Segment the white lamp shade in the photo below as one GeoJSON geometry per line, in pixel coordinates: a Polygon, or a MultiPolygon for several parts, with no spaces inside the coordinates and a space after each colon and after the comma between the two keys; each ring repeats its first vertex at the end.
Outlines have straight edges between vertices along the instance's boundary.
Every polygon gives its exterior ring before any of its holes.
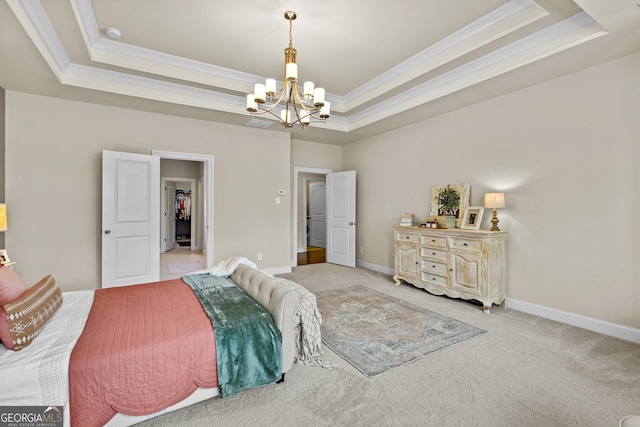
{"type": "Polygon", "coordinates": [[[328,118],[330,115],[330,102],[326,101],[325,101],[323,106],[321,107],[320,112],[320,117],[323,118],[328,118]]]}
{"type": "Polygon", "coordinates": [[[287,81],[292,80],[297,80],[297,64],[293,63],[287,63],[285,69],[285,77],[287,81]]]}
{"type": "Polygon", "coordinates": [[[264,103],[266,99],[266,86],[262,84],[255,84],[254,89],[254,100],[259,103],[264,103]]]}
{"type": "Polygon", "coordinates": [[[314,84],[315,83],[308,81],[304,83],[304,89],[303,94],[304,96],[309,98],[313,97],[314,89],[314,84]]]}
{"type": "Polygon", "coordinates": [[[485,193],[484,206],[486,208],[494,208],[496,209],[501,208],[505,208],[505,193],[485,193]]]}
{"type": "Polygon", "coordinates": [[[270,79],[266,79],[266,90],[267,94],[270,94],[270,96],[274,96],[272,95],[275,94],[276,90],[276,80],[274,79],[268,78],[270,79]]]}
{"type": "Polygon", "coordinates": [[[313,93],[314,103],[316,107],[322,106],[324,104],[325,100],[325,90],[322,88],[315,88],[313,93]]]}
{"type": "Polygon", "coordinates": [[[253,112],[257,112],[257,104],[255,101],[255,95],[253,94],[248,94],[247,97],[247,110],[253,112]]]}

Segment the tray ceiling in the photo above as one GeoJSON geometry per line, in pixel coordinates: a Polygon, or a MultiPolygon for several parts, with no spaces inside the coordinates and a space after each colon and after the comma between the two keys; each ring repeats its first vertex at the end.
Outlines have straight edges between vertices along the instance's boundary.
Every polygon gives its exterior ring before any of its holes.
{"type": "MultiPolygon", "coordinates": [[[[298,49],[299,77],[326,88],[333,115],[324,125],[315,125],[305,131],[291,131],[299,138],[340,144],[413,122],[638,50],[640,46],[628,35],[639,35],[640,9],[636,2],[625,0],[509,0],[485,0],[478,2],[459,0],[415,0],[392,2],[366,0],[309,2],[246,0],[227,1],[193,0],[178,2],[166,0],[127,1],[123,0],[7,0],[2,6],[0,22],[9,31],[0,43],[0,59],[11,62],[0,66],[0,86],[9,89],[244,125],[250,118],[245,109],[245,95],[253,91],[253,85],[271,76],[281,82],[283,71],[283,50],[288,44],[288,22],[282,17],[285,10],[294,9],[299,17],[293,23],[293,46],[298,49]],[[597,57],[585,47],[591,44],[597,47],[615,43],[615,49],[604,49],[597,57]],[[118,28],[123,36],[117,41],[104,34],[107,27],[118,28]],[[49,75],[37,83],[32,80],[39,75],[49,75]]],[[[275,120],[269,129],[283,131],[275,120]]]]}

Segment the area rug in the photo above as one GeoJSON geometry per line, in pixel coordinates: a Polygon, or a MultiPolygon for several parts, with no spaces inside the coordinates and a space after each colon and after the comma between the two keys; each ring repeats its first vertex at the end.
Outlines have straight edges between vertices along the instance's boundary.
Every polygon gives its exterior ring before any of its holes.
{"type": "Polygon", "coordinates": [[[482,334],[486,331],[362,286],[358,286],[318,292],[316,295],[318,307],[323,319],[322,330],[322,342],[369,378],[399,367],[451,346],[461,343],[482,334]]]}
{"type": "Polygon", "coordinates": [[[186,261],[184,262],[167,263],[167,267],[170,274],[183,274],[192,272],[204,269],[203,263],[195,261],[186,261]]]}

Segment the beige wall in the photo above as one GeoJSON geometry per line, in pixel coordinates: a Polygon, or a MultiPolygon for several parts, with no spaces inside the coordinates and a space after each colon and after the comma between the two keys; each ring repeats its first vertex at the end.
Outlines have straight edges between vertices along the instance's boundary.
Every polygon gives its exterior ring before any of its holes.
{"type": "MultiPolygon", "coordinates": [[[[633,327],[639,329],[640,281],[640,224],[633,219],[640,210],[639,173],[635,170],[639,160],[640,100],[640,53],[343,147],[290,140],[287,133],[258,130],[9,92],[6,96],[6,199],[10,204],[10,229],[6,234],[7,248],[26,282],[32,282],[51,272],[66,290],[94,288],[99,283],[101,222],[100,204],[101,156],[102,149],[148,153],[153,149],[215,155],[215,261],[240,253],[254,259],[257,252],[265,253],[261,268],[288,265],[291,255],[293,225],[290,197],[278,206],[273,202],[280,188],[291,194],[293,166],[358,171],[358,245],[365,249],[359,260],[391,269],[394,265],[391,225],[398,222],[403,212],[411,211],[423,219],[429,208],[429,189],[433,184],[471,183],[471,203],[480,205],[485,191],[504,190],[507,194],[507,208],[499,212],[501,228],[509,232],[508,266],[509,298],[633,327]]],[[[488,229],[489,211],[482,226],[488,229]]]]}
{"type": "MultiPolygon", "coordinates": [[[[0,86],[0,203],[5,203],[5,90],[0,86]]],[[[0,248],[5,248],[5,234],[0,231],[0,248]]],[[[11,258],[11,253],[8,254],[11,258]]]]}
{"type": "Polygon", "coordinates": [[[291,140],[291,162],[292,167],[301,167],[314,168],[331,169],[335,172],[342,171],[342,146],[317,143],[299,140],[291,140]]]}
{"type": "MultiPolygon", "coordinates": [[[[342,166],[358,171],[358,194],[357,245],[365,248],[361,261],[388,267],[393,267],[393,249],[391,225],[398,223],[403,212],[413,212],[422,220],[428,212],[430,186],[468,182],[471,186],[471,205],[482,205],[485,191],[505,190],[507,208],[499,211],[500,227],[508,232],[508,297],[530,303],[640,329],[640,223],[636,219],[640,210],[640,175],[637,168],[640,163],[640,54],[635,54],[606,64],[472,106],[410,126],[345,146],[342,166]]],[[[490,212],[485,212],[482,228],[489,228],[490,212]]]]}
{"type": "Polygon", "coordinates": [[[196,179],[200,177],[203,170],[202,163],[204,162],[188,161],[184,160],[162,159],[160,163],[160,173],[161,177],[174,177],[196,179]]]}
{"type": "Polygon", "coordinates": [[[255,260],[258,252],[264,253],[264,260],[257,263],[262,268],[279,268],[290,265],[291,243],[291,208],[289,203],[275,204],[278,189],[285,189],[290,195],[290,136],[285,132],[274,132],[37,96],[8,91],[6,95],[6,185],[12,211],[11,228],[6,235],[6,242],[13,260],[17,261],[16,270],[27,283],[33,283],[49,272],[55,277],[64,291],[95,288],[100,284],[101,252],[101,150],[123,151],[150,154],[152,149],[214,155],[214,262],[236,255],[243,255],[255,260]]]}

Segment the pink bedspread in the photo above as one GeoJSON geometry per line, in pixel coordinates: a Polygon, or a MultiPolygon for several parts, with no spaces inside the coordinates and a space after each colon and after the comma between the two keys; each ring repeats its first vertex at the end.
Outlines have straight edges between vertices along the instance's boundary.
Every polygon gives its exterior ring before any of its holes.
{"type": "Polygon", "coordinates": [[[69,368],[71,422],[73,426],[102,426],[118,412],[133,415],[151,414],[172,405],[184,399],[199,387],[210,388],[217,387],[217,375],[214,331],[210,321],[193,292],[181,279],[146,284],[97,290],[92,308],[84,330],[72,353],[69,368]]]}

